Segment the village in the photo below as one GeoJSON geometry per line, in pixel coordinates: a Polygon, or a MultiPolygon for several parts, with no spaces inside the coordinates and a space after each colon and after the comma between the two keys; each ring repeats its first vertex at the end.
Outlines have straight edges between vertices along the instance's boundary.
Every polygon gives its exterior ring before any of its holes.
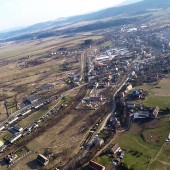
{"type": "MultiPolygon", "coordinates": [[[[155,121],[160,119],[160,115],[169,114],[168,109],[164,109],[160,108],[159,104],[152,107],[145,104],[145,100],[149,97],[150,93],[148,89],[142,88],[143,84],[152,84],[159,89],[159,82],[165,79],[169,79],[169,72],[170,58],[167,54],[169,48],[169,41],[167,32],[168,28],[161,28],[161,34],[165,36],[159,36],[158,32],[151,34],[155,30],[146,25],[116,28],[115,30],[105,34],[106,41],[112,42],[108,46],[102,47],[95,44],[90,45],[85,49],[86,53],[81,53],[80,59],[77,57],[73,63],[80,61],[81,70],[74,72],[70,71],[71,62],[65,62],[59,66],[62,71],[66,71],[65,78],[65,84],[69,87],[55,94],[55,83],[51,83],[47,82],[36,88],[32,91],[30,95],[17,106],[17,111],[11,114],[9,118],[0,123],[0,133],[4,135],[5,140],[0,142],[0,149],[1,155],[9,167],[15,166],[21,158],[17,154],[19,150],[23,148],[27,140],[33,140],[41,129],[45,129],[50,121],[59,119],[71,105],[71,109],[88,114],[88,112],[94,112],[99,113],[91,123],[87,124],[87,131],[79,146],[78,152],[75,156],[74,162],[74,166],[84,166],[84,158],[87,158],[90,152],[92,152],[87,169],[90,168],[96,170],[105,169],[105,166],[98,163],[98,157],[105,155],[109,155],[113,168],[122,165],[128,152],[117,143],[110,143],[115,137],[127,131],[136,124],[155,121]],[[69,100],[69,95],[73,90],[78,91],[79,88],[81,92],[75,98],[73,105],[69,100]],[[41,110],[43,110],[40,116],[35,118],[25,125],[25,124],[22,122],[41,110]],[[152,43],[152,38],[160,38],[160,47],[152,43]],[[81,88],[85,88],[84,92],[81,88]],[[16,146],[20,146],[18,150],[16,146]]],[[[36,160],[42,166],[49,165],[53,154],[38,153],[36,160]]],[[[68,169],[73,166],[73,162],[69,162],[65,165],[62,164],[55,167],[61,169],[68,169]]],[[[170,137],[170,130],[162,141],[169,143],[170,137]]],[[[50,56],[57,55],[53,51],[50,56]]],[[[60,52],[60,55],[65,55],[65,52],[60,52]]],[[[27,154],[21,156],[23,160],[27,154]]],[[[28,155],[32,152],[28,150],[28,155]]],[[[74,53],[78,53],[76,50],[74,53]]]]}

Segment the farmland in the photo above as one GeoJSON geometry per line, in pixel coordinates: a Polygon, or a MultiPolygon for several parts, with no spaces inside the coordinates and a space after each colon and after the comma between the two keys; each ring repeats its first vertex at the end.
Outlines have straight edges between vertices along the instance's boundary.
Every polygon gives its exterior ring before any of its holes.
{"type": "Polygon", "coordinates": [[[170,78],[165,78],[156,83],[148,84],[146,83],[141,86],[138,86],[134,88],[137,89],[142,89],[148,92],[149,94],[144,101],[137,101],[137,103],[142,103],[146,106],[150,107],[154,107],[159,106],[159,108],[164,109],[169,108],[170,110],[170,92],[169,90],[170,78]]]}

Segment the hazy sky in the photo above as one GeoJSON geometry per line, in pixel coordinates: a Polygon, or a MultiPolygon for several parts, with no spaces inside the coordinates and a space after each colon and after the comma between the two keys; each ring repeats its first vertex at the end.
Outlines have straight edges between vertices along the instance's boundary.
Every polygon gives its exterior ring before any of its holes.
{"type": "Polygon", "coordinates": [[[0,0],[0,31],[21,26],[25,26],[33,24],[44,21],[54,20],[61,17],[65,17],[70,16],[87,13],[90,12],[109,7],[120,4],[121,3],[125,1],[126,0],[0,0]]]}

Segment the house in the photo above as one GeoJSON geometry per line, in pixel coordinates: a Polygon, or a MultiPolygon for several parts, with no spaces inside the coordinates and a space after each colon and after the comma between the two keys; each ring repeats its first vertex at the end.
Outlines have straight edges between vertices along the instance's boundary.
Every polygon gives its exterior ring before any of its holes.
{"type": "Polygon", "coordinates": [[[105,170],[105,167],[93,161],[90,161],[89,164],[89,168],[93,170],[105,170]]]}
{"type": "Polygon", "coordinates": [[[44,156],[45,155],[39,154],[36,159],[40,164],[44,166],[48,164],[49,163],[49,159],[44,156]]]}
{"type": "Polygon", "coordinates": [[[101,138],[96,137],[94,140],[94,145],[97,146],[102,146],[104,144],[104,140],[101,138]]]}
{"type": "Polygon", "coordinates": [[[170,132],[166,141],[167,142],[169,142],[170,140],[170,132]]]}
{"type": "Polygon", "coordinates": [[[141,93],[140,95],[139,91],[133,91],[132,94],[132,99],[140,99],[141,97],[141,93]]]}
{"type": "Polygon", "coordinates": [[[126,88],[126,92],[128,92],[132,89],[132,85],[130,83],[126,88]]]}
{"type": "Polygon", "coordinates": [[[18,120],[18,117],[15,117],[13,118],[9,120],[8,120],[7,124],[9,124],[9,125],[13,123],[18,120]]]}
{"type": "Polygon", "coordinates": [[[38,95],[34,95],[30,96],[26,101],[25,99],[24,104],[28,105],[33,104],[40,100],[42,98],[38,95]]]}
{"type": "Polygon", "coordinates": [[[21,113],[22,117],[23,116],[31,112],[31,109],[27,110],[26,110],[21,113]]]}
{"type": "Polygon", "coordinates": [[[3,127],[0,127],[0,131],[1,131],[6,128],[4,127],[6,126],[1,126],[3,127]]]}
{"type": "Polygon", "coordinates": [[[0,141],[0,149],[3,145],[4,147],[4,142],[2,141],[0,141]]]}
{"type": "Polygon", "coordinates": [[[128,109],[131,109],[136,107],[135,103],[131,102],[127,102],[126,104],[128,109]]]}
{"type": "Polygon", "coordinates": [[[9,142],[12,144],[13,143],[21,137],[23,135],[20,133],[15,135],[11,138],[10,138],[9,142]]]}
{"type": "Polygon", "coordinates": [[[139,112],[135,112],[134,115],[134,119],[140,119],[149,118],[150,116],[150,112],[148,111],[137,111],[139,112]]]}
{"type": "Polygon", "coordinates": [[[16,132],[22,132],[23,130],[23,128],[16,124],[17,125],[14,125],[11,129],[11,131],[15,133],[16,132]]]}
{"type": "Polygon", "coordinates": [[[42,102],[38,102],[32,106],[32,108],[37,109],[38,109],[45,104],[42,102]]]}
{"type": "Polygon", "coordinates": [[[119,145],[116,143],[110,150],[110,151],[112,154],[116,154],[120,149],[119,145]]]}
{"type": "Polygon", "coordinates": [[[10,164],[14,162],[17,158],[18,156],[15,154],[10,154],[8,155],[4,158],[7,163],[10,164]]]}

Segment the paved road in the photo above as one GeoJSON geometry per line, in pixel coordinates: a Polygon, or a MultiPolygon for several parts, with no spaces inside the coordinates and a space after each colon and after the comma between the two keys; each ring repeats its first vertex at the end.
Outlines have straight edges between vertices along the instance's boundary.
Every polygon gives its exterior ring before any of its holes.
{"type": "MultiPolygon", "coordinates": [[[[102,130],[105,126],[107,122],[111,115],[115,112],[116,106],[115,99],[114,99],[117,94],[121,89],[127,82],[129,79],[129,78],[128,76],[125,80],[117,90],[114,95],[113,98],[113,108],[111,112],[106,116],[102,123],[102,126],[96,131],[98,132],[102,130]]],[[[84,158],[89,151],[88,149],[82,149],[77,156],[77,157],[74,158],[74,160],[72,160],[62,168],[62,170],[66,170],[70,167],[72,167],[70,166],[74,167],[74,163],[77,162],[78,162],[83,158],[84,158]]],[[[119,133],[115,135],[115,136],[111,141],[109,144],[121,133],[120,131],[119,133]]],[[[100,151],[100,154],[103,150],[103,149],[98,152],[99,153],[100,151]]],[[[94,138],[93,136],[92,140],[89,141],[92,141],[94,140],[94,138]]],[[[105,149],[108,145],[105,147],[104,147],[105,149]]]]}
{"type": "MultiPolygon", "coordinates": [[[[101,127],[94,133],[97,134],[102,130],[103,130],[106,125],[106,124],[109,119],[114,113],[116,109],[116,106],[115,97],[117,94],[127,82],[129,79],[129,77],[125,79],[125,80],[121,85],[116,91],[113,97],[112,105],[112,109],[110,113],[105,117],[101,124],[101,127]]],[[[93,137],[90,141],[90,144],[94,139],[95,138],[93,135],[93,137]]]]}

